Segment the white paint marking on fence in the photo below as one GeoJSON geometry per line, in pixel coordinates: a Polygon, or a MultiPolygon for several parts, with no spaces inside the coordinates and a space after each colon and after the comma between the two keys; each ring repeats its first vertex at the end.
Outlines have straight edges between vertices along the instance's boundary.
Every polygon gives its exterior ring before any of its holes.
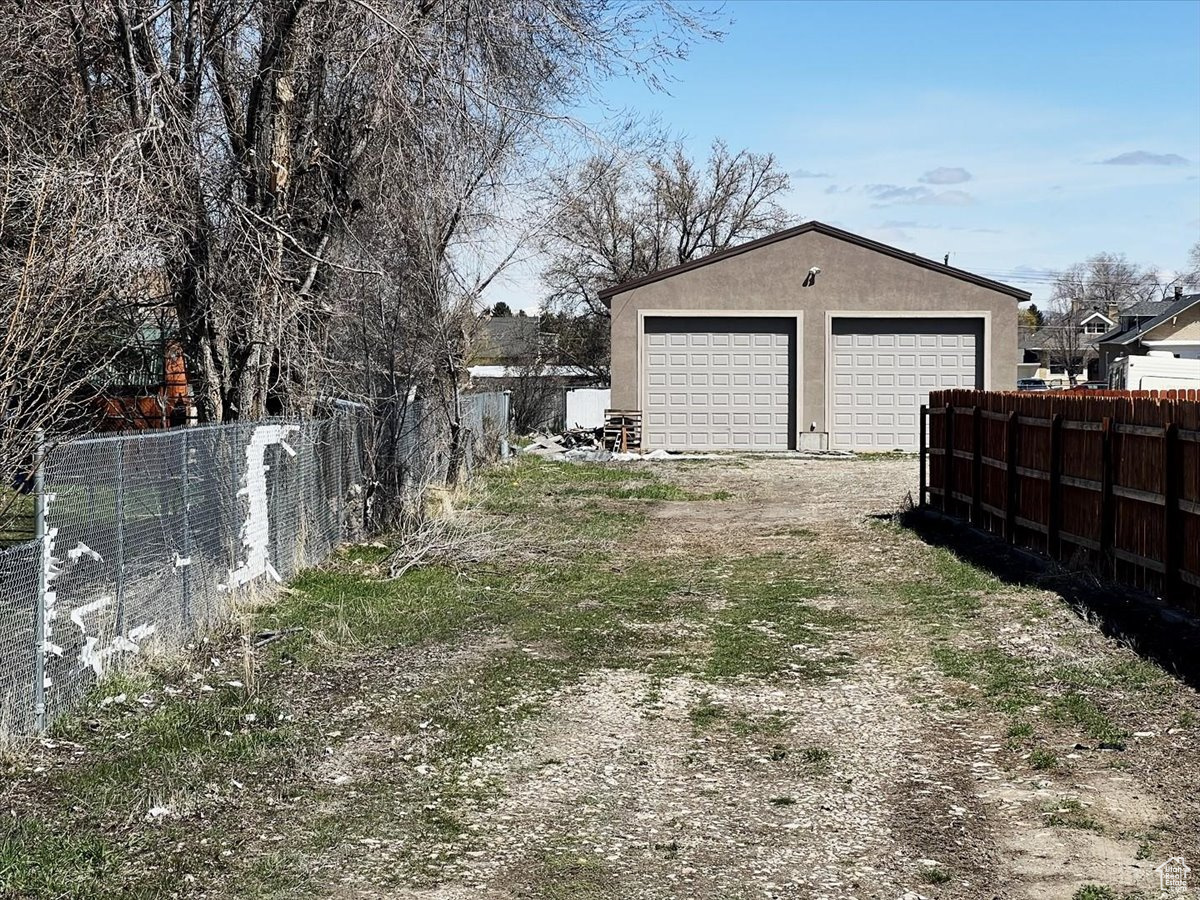
{"type": "Polygon", "coordinates": [[[241,528],[242,542],[246,549],[246,557],[230,575],[226,589],[239,586],[268,573],[276,582],[281,580],[268,560],[268,546],[270,535],[270,518],[266,474],[270,468],[266,462],[265,454],[268,446],[279,443],[289,450],[284,439],[290,434],[300,430],[298,425],[264,425],[256,427],[246,449],[246,465],[243,487],[237,492],[237,496],[246,495],[248,506],[247,517],[241,528]]]}
{"type": "Polygon", "coordinates": [[[91,668],[98,679],[103,673],[103,659],[112,651],[97,650],[98,638],[94,636],[88,636],[80,653],[81,669],[91,668]]]}
{"type": "Polygon", "coordinates": [[[138,655],[141,649],[140,642],[155,633],[156,627],[153,623],[145,623],[130,630],[128,636],[117,635],[107,647],[101,647],[96,636],[87,636],[80,654],[81,670],[91,667],[97,678],[102,677],[108,658],[121,654],[138,655]]]}
{"type": "Polygon", "coordinates": [[[71,621],[78,626],[85,636],[88,632],[88,628],[83,620],[84,616],[89,615],[100,610],[109,605],[113,602],[113,598],[108,595],[104,595],[73,610],[70,614],[71,621]]]}
{"type": "Polygon", "coordinates": [[[84,542],[79,541],[76,547],[68,551],[68,559],[73,562],[78,561],[82,557],[86,556],[95,561],[102,561],[102,557],[100,554],[89,547],[84,542]]]}
{"type": "Polygon", "coordinates": [[[145,638],[153,635],[156,631],[156,624],[152,623],[145,623],[129,630],[129,639],[138,643],[145,638]]]}

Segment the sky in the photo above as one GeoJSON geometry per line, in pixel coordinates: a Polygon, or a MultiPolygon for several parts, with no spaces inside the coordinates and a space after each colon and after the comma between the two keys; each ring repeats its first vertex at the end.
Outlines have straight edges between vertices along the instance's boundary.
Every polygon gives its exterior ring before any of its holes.
{"type": "MultiPolygon", "coordinates": [[[[695,4],[713,13],[725,39],[692,44],[688,59],[671,64],[665,91],[654,92],[634,79],[614,78],[604,85],[601,101],[572,112],[596,127],[626,111],[657,119],[701,159],[716,137],[737,149],[774,154],[793,180],[783,205],[801,220],[816,219],[937,260],[950,253],[950,264],[1031,290],[1037,303],[1049,297],[1051,274],[1101,251],[1123,253],[1132,261],[1174,271],[1184,267],[1189,249],[1200,237],[1200,0],[1168,2],[789,2],[782,0],[737,0],[720,5],[695,4]]],[[[500,285],[494,298],[533,311],[542,291],[531,259],[500,285]]]]}

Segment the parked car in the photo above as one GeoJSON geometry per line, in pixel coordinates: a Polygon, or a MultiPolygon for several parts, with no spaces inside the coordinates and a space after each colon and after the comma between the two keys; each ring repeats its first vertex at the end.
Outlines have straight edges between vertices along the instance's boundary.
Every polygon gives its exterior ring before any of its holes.
{"type": "Polygon", "coordinates": [[[1017,389],[1020,391],[1047,391],[1051,388],[1044,379],[1036,378],[1022,378],[1017,381],[1017,389]]]}
{"type": "Polygon", "coordinates": [[[1107,382],[1099,381],[1091,381],[1075,385],[1071,390],[1076,391],[1101,390],[1108,390],[1110,388],[1107,382]]]}

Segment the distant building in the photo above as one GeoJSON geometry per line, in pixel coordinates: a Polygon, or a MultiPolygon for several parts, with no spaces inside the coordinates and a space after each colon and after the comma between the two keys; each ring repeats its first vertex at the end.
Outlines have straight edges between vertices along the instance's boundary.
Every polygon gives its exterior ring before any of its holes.
{"type": "Polygon", "coordinates": [[[1035,378],[1044,380],[1052,387],[1070,387],[1068,368],[1075,373],[1079,382],[1099,380],[1102,376],[1099,346],[1101,338],[1117,326],[1117,310],[1102,312],[1097,308],[1081,316],[1074,324],[1047,323],[1036,329],[1022,329],[1018,339],[1021,361],[1018,365],[1018,379],[1035,378]],[[1063,328],[1072,328],[1077,334],[1066,338],[1062,333],[1063,328]],[[1069,352],[1072,358],[1068,361],[1066,357],[1069,352]]]}
{"type": "Polygon", "coordinates": [[[489,317],[481,320],[472,348],[470,365],[523,365],[546,357],[549,343],[539,330],[540,317],[536,316],[519,315],[513,316],[489,317]]]}
{"type": "Polygon", "coordinates": [[[555,336],[541,333],[539,316],[493,316],[482,320],[476,333],[469,361],[469,391],[509,391],[514,432],[560,431],[565,425],[565,395],[568,388],[592,385],[596,377],[586,369],[559,364],[555,336]]]}
{"type": "Polygon", "coordinates": [[[1098,339],[1101,380],[1106,377],[1108,366],[1118,357],[1144,354],[1150,351],[1170,352],[1179,358],[1200,360],[1200,294],[1185,295],[1178,289],[1173,300],[1140,303],[1121,313],[1118,324],[1098,339]]]}

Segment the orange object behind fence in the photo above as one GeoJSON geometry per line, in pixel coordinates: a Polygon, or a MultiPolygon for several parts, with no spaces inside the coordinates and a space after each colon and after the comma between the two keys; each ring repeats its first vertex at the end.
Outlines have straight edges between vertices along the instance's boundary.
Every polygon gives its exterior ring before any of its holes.
{"type": "Polygon", "coordinates": [[[930,406],[922,408],[922,502],[1021,545],[1034,547],[1057,559],[1088,566],[1102,576],[1159,593],[1172,605],[1200,614],[1200,392],[1193,390],[1137,392],[1025,393],[950,390],[931,393],[930,406]]]}

